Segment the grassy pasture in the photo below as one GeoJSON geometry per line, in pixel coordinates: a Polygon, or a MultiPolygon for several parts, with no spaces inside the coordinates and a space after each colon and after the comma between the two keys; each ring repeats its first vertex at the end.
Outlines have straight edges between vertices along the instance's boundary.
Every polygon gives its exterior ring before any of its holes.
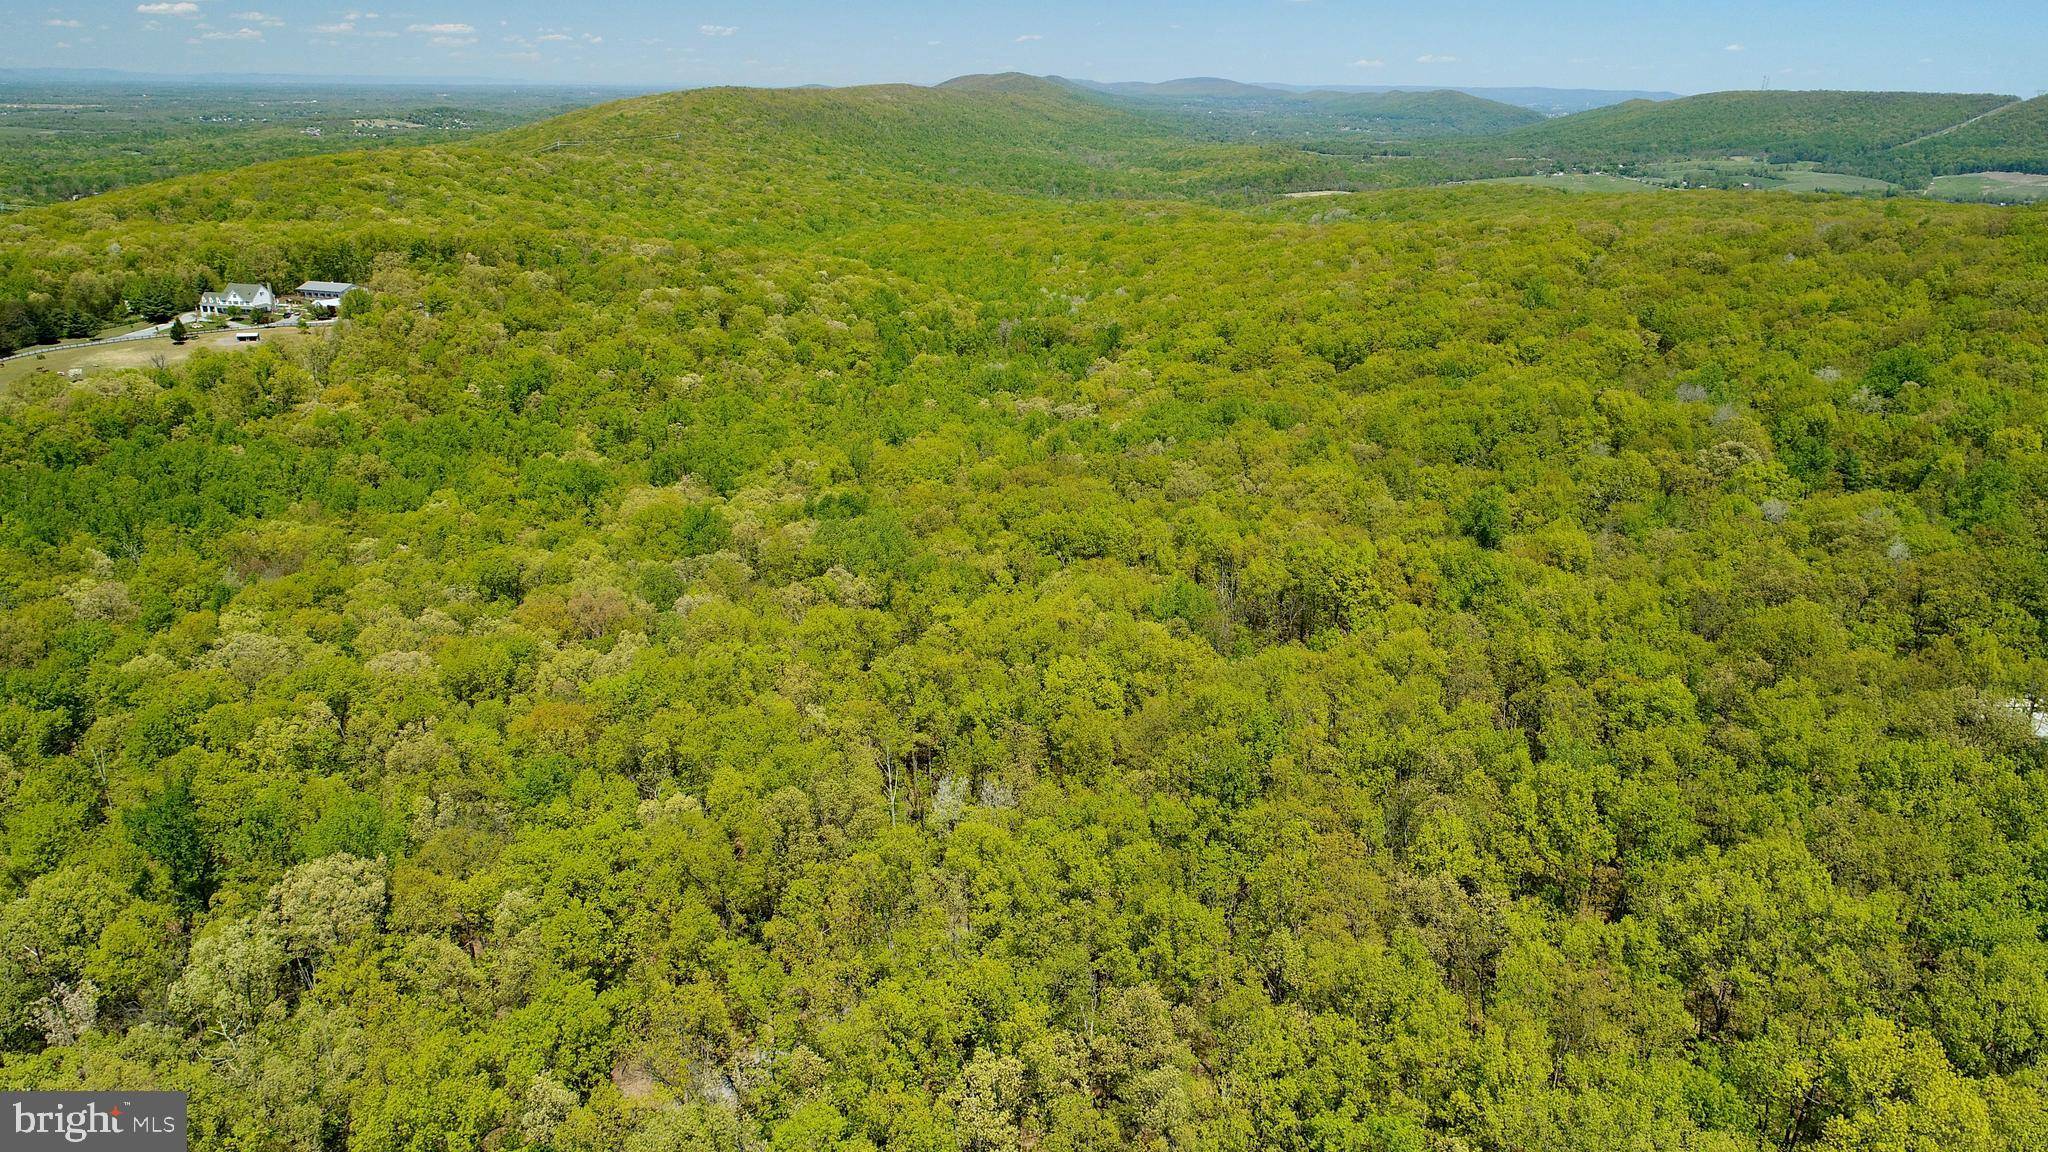
{"type": "Polygon", "coordinates": [[[2012,172],[1984,172],[1934,178],[1926,191],[1927,195],[1944,200],[2011,203],[2048,200],[2048,175],[2012,172]]]}

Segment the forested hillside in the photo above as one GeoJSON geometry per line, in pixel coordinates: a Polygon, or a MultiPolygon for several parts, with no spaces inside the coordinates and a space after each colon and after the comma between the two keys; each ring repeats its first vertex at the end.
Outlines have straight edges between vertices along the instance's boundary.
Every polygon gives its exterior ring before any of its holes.
{"type": "Polygon", "coordinates": [[[1918,186],[1932,176],[1985,171],[2012,171],[2048,174],[2048,95],[1996,109],[1983,117],[1872,158],[1865,166],[1871,174],[1918,186]]]}
{"type": "Polygon", "coordinates": [[[963,91],[894,86],[855,90],[703,90],[604,105],[467,145],[257,165],[212,179],[169,182],[87,201],[34,219],[0,216],[0,354],[94,331],[146,300],[167,314],[232,276],[290,285],[308,278],[359,281],[379,252],[447,252],[469,243],[491,251],[558,247],[568,231],[617,230],[610,218],[656,221],[699,242],[783,242],[834,234],[859,223],[946,211],[968,214],[989,209],[995,192],[1037,196],[1195,197],[1228,202],[1290,190],[1350,187],[1355,165],[1285,145],[1217,145],[1192,139],[1155,120],[1112,109],[1042,81],[1024,78],[1022,91],[963,91]],[[192,227],[196,223],[264,225],[255,230],[192,227]]]}
{"type": "Polygon", "coordinates": [[[0,296],[18,317],[152,283],[345,278],[369,293],[328,336],[69,380],[41,373],[0,398],[0,1083],[187,1090],[201,1149],[1264,1149],[2022,1152],[2048,1143],[2048,770],[2033,703],[2048,697],[2048,215],[2039,210],[1709,193],[1566,197],[1513,188],[1422,189],[1290,202],[1268,198],[1338,159],[1176,138],[1144,119],[1064,94],[896,89],[695,93],[614,104],[466,145],[305,159],[153,185],[0,219],[0,296]]]}
{"type": "Polygon", "coordinates": [[[1314,138],[1356,133],[1378,140],[1492,135],[1544,121],[1540,112],[1451,90],[1421,91],[1345,92],[1316,90],[1296,92],[1212,78],[1197,78],[1153,84],[1133,83],[1102,84],[1051,79],[1090,92],[1130,110],[1170,117],[1180,129],[1207,138],[1230,139],[1283,136],[1314,138]]]}
{"type": "Polygon", "coordinates": [[[1958,124],[2012,101],[2012,97],[1942,93],[1880,93],[1825,91],[1745,92],[1718,92],[1663,102],[1637,101],[1560,118],[1504,136],[1499,143],[1510,151],[1572,161],[1619,161],[1745,154],[1780,161],[1817,161],[1832,164],[1859,159],[1958,124]]]}

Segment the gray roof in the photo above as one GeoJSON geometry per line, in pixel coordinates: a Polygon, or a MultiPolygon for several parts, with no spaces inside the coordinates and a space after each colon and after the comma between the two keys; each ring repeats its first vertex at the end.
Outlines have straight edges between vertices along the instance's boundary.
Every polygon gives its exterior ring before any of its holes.
{"type": "Polygon", "coordinates": [[[253,296],[259,292],[269,290],[267,285],[243,283],[231,283],[227,285],[226,291],[231,294],[236,294],[246,297],[253,296]]]}
{"type": "Polygon", "coordinates": [[[343,282],[317,281],[307,281],[299,286],[297,290],[300,294],[319,293],[343,294],[355,288],[354,284],[343,282]]]}

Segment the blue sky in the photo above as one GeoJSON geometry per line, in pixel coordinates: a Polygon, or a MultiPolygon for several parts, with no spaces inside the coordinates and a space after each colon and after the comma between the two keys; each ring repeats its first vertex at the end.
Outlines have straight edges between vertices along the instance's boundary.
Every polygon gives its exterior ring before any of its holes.
{"type": "Polygon", "coordinates": [[[931,82],[964,72],[1014,70],[1108,80],[1218,75],[1244,80],[1342,84],[1536,85],[1700,91],[1771,86],[1996,91],[2031,96],[2048,86],[2048,0],[1695,0],[1689,4],[1585,0],[1519,4],[1506,0],[1181,0],[912,3],[813,0],[575,3],[522,0],[374,0],[358,6],[338,0],[0,0],[0,66],[104,67],[173,72],[235,71],[508,79],[671,87],[716,84],[931,82]]]}

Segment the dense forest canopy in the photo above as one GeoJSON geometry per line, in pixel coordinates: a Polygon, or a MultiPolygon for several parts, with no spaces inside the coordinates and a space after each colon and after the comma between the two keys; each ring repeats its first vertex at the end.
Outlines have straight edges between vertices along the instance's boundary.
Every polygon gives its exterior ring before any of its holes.
{"type": "Polygon", "coordinates": [[[678,94],[609,105],[475,142],[284,161],[0,217],[0,329],[146,287],[327,277],[367,288],[329,336],[72,379],[36,373],[0,392],[0,1072],[7,1087],[187,1090],[196,1147],[229,1149],[1687,1149],[2020,1151],[2048,1145],[2048,776],[2037,710],[2048,694],[2048,213],[1906,201],[1700,193],[1569,198],[1498,186],[1275,199],[1343,169],[1339,158],[1189,139],[1124,110],[1038,91],[889,89],[678,94]]]}

